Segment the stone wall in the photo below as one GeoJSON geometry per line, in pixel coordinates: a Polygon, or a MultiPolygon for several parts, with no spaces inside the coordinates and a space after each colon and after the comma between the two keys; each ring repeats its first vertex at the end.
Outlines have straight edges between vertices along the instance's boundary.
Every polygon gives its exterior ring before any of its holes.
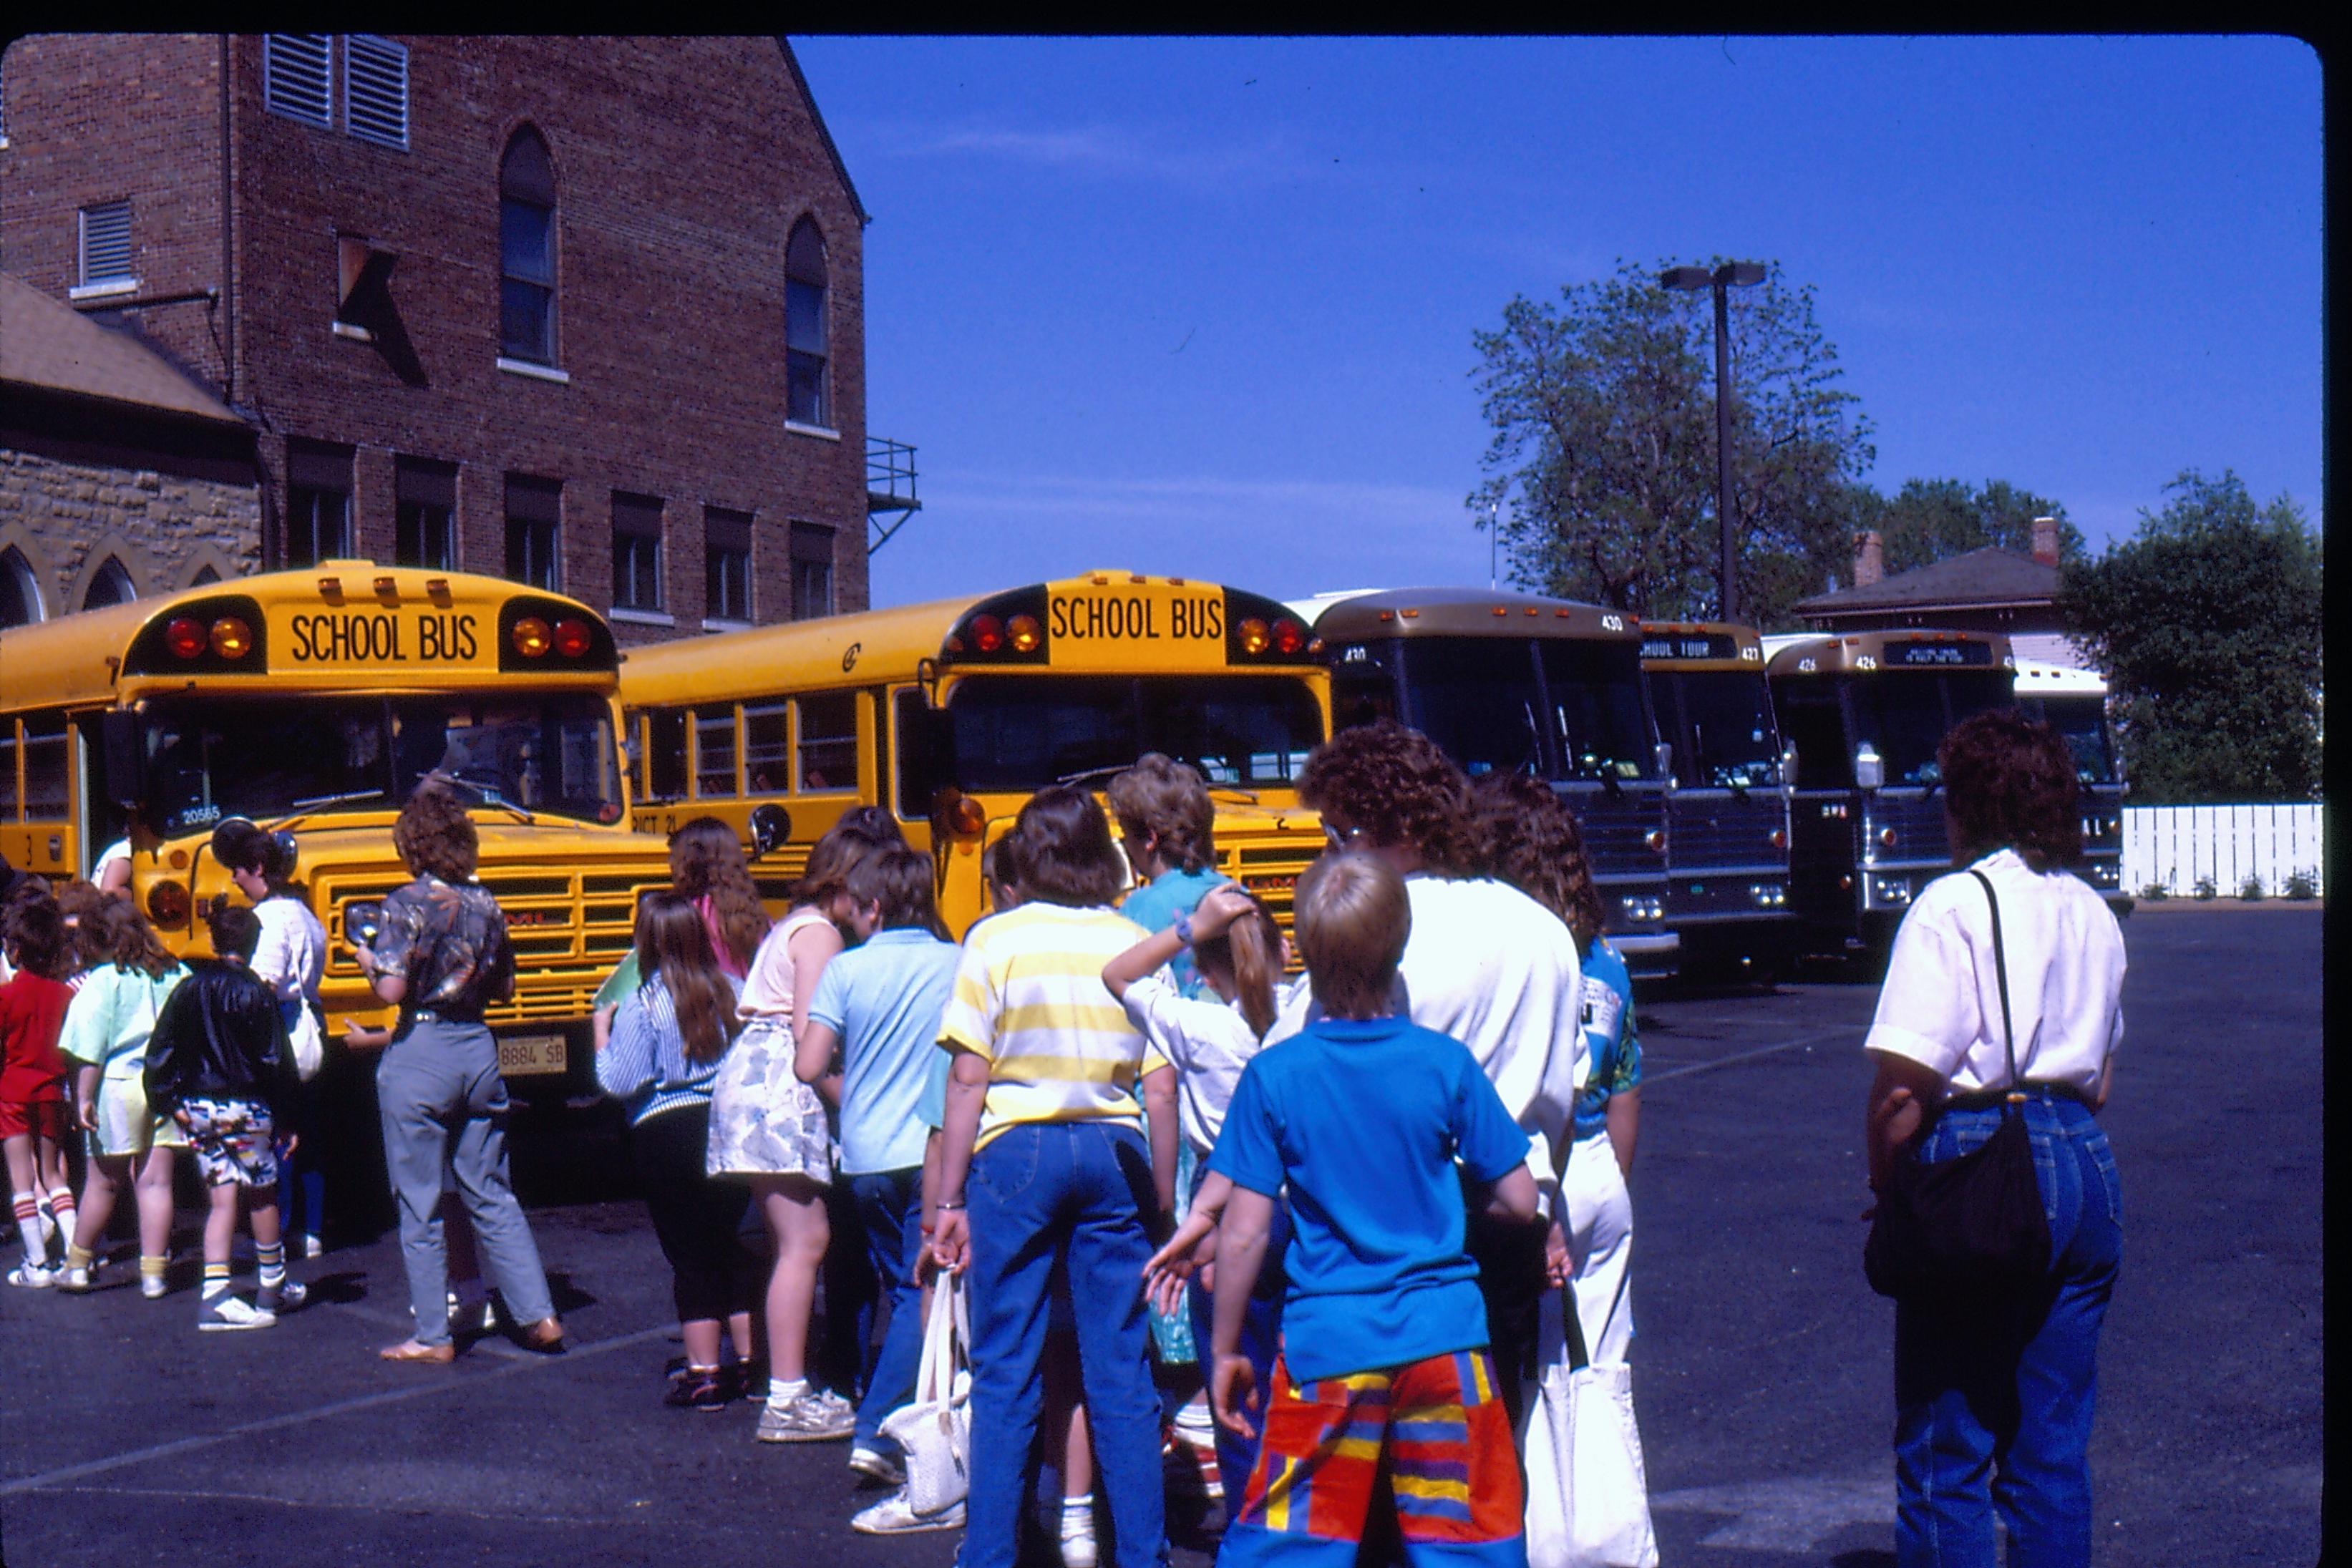
{"type": "Polygon", "coordinates": [[[259,569],[259,506],[257,487],[142,469],[77,463],[19,450],[0,450],[0,550],[14,549],[22,557],[38,584],[45,619],[80,608],[89,585],[110,555],[121,563],[141,597],[185,587],[207,567],[223,579],[259,569]]]}

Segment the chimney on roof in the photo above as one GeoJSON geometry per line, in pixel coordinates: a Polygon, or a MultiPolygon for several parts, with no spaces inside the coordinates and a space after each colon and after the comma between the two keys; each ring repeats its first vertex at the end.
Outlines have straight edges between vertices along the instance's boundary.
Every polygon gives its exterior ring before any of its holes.
{"type": "Polygon", "coordinates": [[[2054,567],[2059,564],[2060,554],[2058,520],[2053,517],[2037,517],[2032,522],[2032,555],[2036,563],[2054,567]]]}
{"type": "Polygon", "coordinates": [[[1853,586],[1857,589],[1874,585],[1884,579],[1882,536],[1876,530],[1865,530],[1856,536],[1853,571],[1853,586]]]}

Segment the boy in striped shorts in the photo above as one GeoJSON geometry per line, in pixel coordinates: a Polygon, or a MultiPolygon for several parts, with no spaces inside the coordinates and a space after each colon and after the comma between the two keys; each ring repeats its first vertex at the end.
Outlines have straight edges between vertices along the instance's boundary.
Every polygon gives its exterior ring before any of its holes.
{"type": "Polygon", "coordinates": [[[1220,1422],[1246,1436],[1255,1412],[1265,1425],[1259,1458],[1219,1552],[1220,1568],[1280,1562],[1352,1568],[1384,1456],[1392,1472],[1397,1521],[1407,1557],[1416,1564],[1526,1568],[1522,1490],[1509,1418],[1496,1379],[1476,1266],[1465,1252],[1462,1173],[1489,1189],[1489,1209],[1527,1221],[1536,1213],[1537,1186],[1525,1163],[1530,1144],[1465,1046],[1393,1014],[1391,991],[1412,918],[1403,884],[1392,868],[1366,852],[1326,854],[1297,884],[1297,940],[1323,1016],[1297,1036],[1254,1057],[1242,1074],[1189,1223],[1155,1263],[1189,1252],[1221,1198],[1211,1387],[1220,1422]],[[1252,1287],[1263,1264],[1275,1197],[1287,1186],[1293,1223],[1282,1351],[1262,1398],[1238,1341],[1252,1287]]]}

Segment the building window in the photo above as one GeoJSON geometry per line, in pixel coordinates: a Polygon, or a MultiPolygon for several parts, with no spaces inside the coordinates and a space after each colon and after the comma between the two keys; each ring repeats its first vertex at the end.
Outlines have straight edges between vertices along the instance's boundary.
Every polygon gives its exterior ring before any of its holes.
{"type": "Polygon", "coordinates": [[[456,465],[408,457],[395,459],[395,565],[446,571],[458,569],[455,517],[457,469],[456,465]]]}
{"type": "Polygon", "coordinates": [[[615,492],[612,501],[613,604],[615,608],[654,612],[663,610],[661,563],[663,503],[660,499],[615,492]]]}
{"type": "Polygon", "coordinates": [[[285,564],[289,567],[308,566],[326,559],[352,558],[358,554],[352,536],[352,448],[289,444],[285,564]]]}
{"type": "Polygon", "coordinates": [[[705,619],[749,621],[752,618],[751,582],[751,515],[707,506],[705,514],[706,585],[705,619]]]}
{"type": "Polygon", "coordinates": [[[118,558],[110,555],[101,564],[91,579],[83,597],[82,610],[94,610],[131,601],[137,597],[137,591],[129,572],[118,558]]]}
{"type": "Polygon", "coordinates": [[[36,623],[44,618],[38,579],[21,552],[12,546],[0,551],[0,628],[36,623]]]}
{"type": "Polygon", "coordinates": [[[560,546],[561,482],[509,474],[506,483],[506,577],[551,592],[561,590],[560,546]]]}
{"type": "Polygon", "coordinates": [[[269,34],[264,37],[264,100],[267,110],[322,128],[331,128],[331,36],[269,34]]]}
{"type": "Polygon", "coordinates": [[[823,238],[814,220],[803,218],[792,229],[786,254],[787,419],[790,423],[820,428],[830,427],[831,406],[827,383],[828,339],[826,261],[823,238]]]}
{"type": "Polygon", "coordinates": [[[536,131],[527,127],[516,132],[508,145],[500,169],[501,354],[505,357],[552,366],[556,352],[555,186],[548,148],[536,131]]]}
{"type": "Polygon", "coordinates": [[[828,615],[834,612],[834,529],[828,527],[795,521],[791,526],[793,619],[803,620],[828,615]]]}
{"type": "Polygon", "coordinates": [[[123,201],[81,208],[79,213],[79,287],[89,289],[111,285],[121,287],[135,287],[130,202],[123,201]]]}
{"type": "Polygon", "coordinates": [[[409,131],[408,52],[405,47],[374,35],[350,35],[344,38],[344,122],[347,132],[356,138],[399,150],[407,149],[409,131]]]}

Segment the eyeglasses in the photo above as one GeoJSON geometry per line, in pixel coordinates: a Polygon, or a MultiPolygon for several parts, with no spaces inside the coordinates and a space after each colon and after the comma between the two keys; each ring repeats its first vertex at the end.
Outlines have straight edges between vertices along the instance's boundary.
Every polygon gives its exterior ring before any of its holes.
{"type": "Polygon", "coordinates": [[[1346,852],[1362,833],[1361,828],[1339,829],[1327,820],[1322,825],[1328,847],[1335,852],[1346,852]]]}

